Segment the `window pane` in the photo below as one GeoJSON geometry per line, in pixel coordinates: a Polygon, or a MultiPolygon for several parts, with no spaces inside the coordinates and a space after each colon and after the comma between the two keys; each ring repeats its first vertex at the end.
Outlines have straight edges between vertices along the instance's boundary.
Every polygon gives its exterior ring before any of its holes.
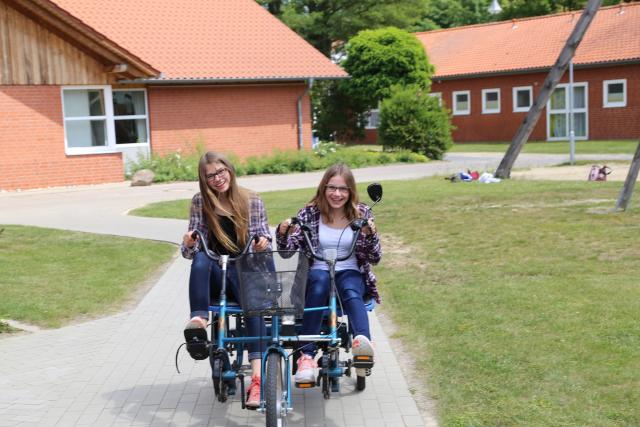
{"type": "Polygon", "coordinates": [[[551,96],[550,103],[551,109],[565,109],[566,105],[565,94],[566,92],[564,88],[556,88],[553,92],[551,96]]]}
{"type": "Polygon", "coordinates": [[[607,102],[612,103],[622,103],[624,100],[624,85],[621,83],[616,83],[612,84],[608,84],[607,102]]]}
{"type": "Polygon", "coordinates": [[[373,110],[369,111],[368,121],[366,127],[369,128],[373,129],[377,129],[379,125],[379,112],[378,108],[373,110]]]}
{"type": "Polygon", "coordinates": [[[145,100],[144,91],[113,91],[113,96],[114,116],[130,115],[146,115],[145,100]]]}
{"type": "Polygon", "coordinates": [[[122,119],[118,120],[115,120],[116,142],[117,144],[144,143],[148,142],[147,138],[146,119],[135,119],[133,120],[122,119]]]}
{"type": "Polygon", "coordinates": [[[527,108],[531,106],[530,91],[528,90],[518,90],[516,96],[517,108],[527,108]]]}
{"type": "Polygon", "coordinates": [[[576,137],[586,137],[586,113],[574,113],[574,124],[573,122],[574,129],[574,133],[576,137]]]}
{"type": "Polygon", "coordinates": [[[555,138],[556,137],[567,137],[567,115],[563,113],[564,114],[550,114],[550,136],[555,138]]]}
{"type": "Polygon", "coordinates": [[[498,92],[486,92],[485,95],[485,108],[488,110],[498,110],[499,108],[498,92]]]}
{"type": "Polygon", "coordinates": [[[459,111],[465,111],[469,109],[468,102],[468,98],[467,94],[457,94],[456,97],[456,109],[459,111]]]}
{"type": "Polygon", "coordinates": [[[105,116],[104,97],[102,89],[93,89],[89,90],[63,90],[64,108],[65,117],[78,117],[101,116],[105,116]]]}
{"type": "Polygon", "coordinates": [[[66,121],[65,125],[66,131],[66,135],[69,147],[86,147],[105,146],[107,145],[106,136],[106,120],[77,120],[75,121],[66,121]]]}
{"type": "Polygon", "coordinates": [[[585,87],[579,86],[581,87],[574,87],[574,97],[573,102],[574,108],[586,108],[586,94],[585,87]]]}

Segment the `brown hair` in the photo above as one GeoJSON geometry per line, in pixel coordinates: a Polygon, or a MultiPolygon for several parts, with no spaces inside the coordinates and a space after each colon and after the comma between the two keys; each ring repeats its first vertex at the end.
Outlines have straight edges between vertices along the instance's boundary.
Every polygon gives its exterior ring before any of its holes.
{"type": "Polygon", "coordinates": [[[350,168],[346,164],[340,163],[329,167],[325,172],[323,177],[320,182],[315,197],[310,200],[310,205],[314,205],[319,209],[322,216],[330,223],[334,220],[331,214],[331,209],[327,201],[326,194],[326,187],[330,179],[336,176],[342,176],[349,189],[349,197],[343,208],[345,216],[349,221],[353,220],[359,216],[359,212],[357,208],[359,201],[355,180],[350,168]]]}
{"type": "Polygon", "coordinates": [[[232,253],[237,253],[246,243],[249,225],[249,191],[237,184],[235,169],[228,159],[220,153],[209,151],[202,156],[199,162],[198,170],[199,174],[199,186],[203,201],[203,216],[208,226],[210,239],[213,234],[219,243],[232,253]],[[227,191],[227,198],[231,207],[231,220],[234,225],[238,242],[231,241],[221,227],[219,216],[215,211],[216,207],[220,205],[218,193],[210,188],[207,183],[206,174],[206,166],[215,163],[221,163],[228,170],[229,178],[229,187],[227,191]]]}

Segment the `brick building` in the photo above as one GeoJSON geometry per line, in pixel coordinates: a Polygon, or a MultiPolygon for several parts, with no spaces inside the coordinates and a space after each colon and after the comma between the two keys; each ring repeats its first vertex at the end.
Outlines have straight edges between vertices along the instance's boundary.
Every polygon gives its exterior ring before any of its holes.
{"type": "MultiPolygon", "coordinates": [[[[580,16],[581,11],[418,33],[416,37],[422,42],[435,69],[431,91],[452,111],[455,130],[453,135],[456,142],[511,141],[580,16]]],[[[574,128],[576,139],[637,139],[640,135],[640,2],[601,8],[592,22],[574,57],[574,128]]],[[[568,71],[552,95],[529,140],[567,140],[569,115],[568,71]]],[[[374,122],[367,131],[367,140],[375,142],[375,113],[374,122]]]]}
{"type": "Polygon", "coordinates": [[[123,181],[125,163],[142,155],[193,150],[197,144],[243,157],[271,153],[274,148],[286,149],[307,148],[311,143],[310,102],[308,92],[313,80],[344,78],[346,73],[252,0],[220,0],[185,2],[165,0],[107,1],[93,0],[0,0],[0,190],[7,190],[123,181]]]}

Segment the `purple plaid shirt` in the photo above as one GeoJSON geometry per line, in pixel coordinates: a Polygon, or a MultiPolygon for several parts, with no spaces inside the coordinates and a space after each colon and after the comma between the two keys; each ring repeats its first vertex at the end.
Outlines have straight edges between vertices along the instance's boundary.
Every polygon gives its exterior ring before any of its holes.
{"type": "MultiPolygon", "coordinates": [[[[255,193],[251,193],[249,197],[250,206],[249,215],[250,213],[249,224],[249,236],[257,235],[266,237],[270,242],[271,238],[268,224],[266,212],[262,199],[255,193]]],[[[201,193],[196,193],[192,199],[190,211],[190,217],[188,230],[200,230],[206,237],[208,234],[208,227],[203,216],[203,202],[201,193]]],[[[183,257],[189,259],[193,258],[198,246],[191,248],[186,247],[183,242],[181,245],[181,252],[183,257]]],[[[269,247],[267,250],[271,250],[269,247]]]]}
{"type": "MultiPolygon", "coordinates": [[[[356,241],[355,254],[359,268],[364,277],[368,293],[374,298],[377,303],[381,303],[380,297],[377,288],[377,279],[370,266],[377,264],[381,260],[382,252],[378,232],[371,236],[366,236],[360,232],[356,241]]],[[[312,232],[310,238],[314,250],[317,250],[319,246],[319,240],[318,233],[320,218],[320,211],[315,205],[308,205],[299,211],[297,215],[300,220],[309,226],[312,232]]],[[[277,245],[280,250],[294,250],[302,248],[309,258],[312,255],[306,246],[302,232],[298,227],[298,230],[287,236],[276,233],[276,237],[277,245]]],[[[374,219],[373,214],[370,208],[362,203],[358,203],[359,216],[366,219],[374,219]]]]}

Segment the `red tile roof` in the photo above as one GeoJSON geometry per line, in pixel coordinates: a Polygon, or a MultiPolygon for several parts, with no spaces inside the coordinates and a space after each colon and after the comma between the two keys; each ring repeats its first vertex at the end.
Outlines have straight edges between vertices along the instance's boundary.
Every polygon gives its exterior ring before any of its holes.
{"type": "MultiPolygon", "coordinates": [[[[571,32],[581,15],[581,10],[553,15],[425,32],[415,34],[425,47],[431,62],[436,68],[434,77],[451,78],[461,76],[503,73],[550,68],[555,62],[571,32]]],[[[575,54],[574,64],[579,65],[599,63],[640,61],[640,3],[631,3],[620,6],[601,8],[596,15],[575,54]]]]}
{"type": "Polygon", "coordinates": [[[309,78],[339,78],[348,76],[345,72],[253,0],[50,0],[55,4],[103,35],[162,71],[162,78],[168,80],[289,80],[309,78]]]}

